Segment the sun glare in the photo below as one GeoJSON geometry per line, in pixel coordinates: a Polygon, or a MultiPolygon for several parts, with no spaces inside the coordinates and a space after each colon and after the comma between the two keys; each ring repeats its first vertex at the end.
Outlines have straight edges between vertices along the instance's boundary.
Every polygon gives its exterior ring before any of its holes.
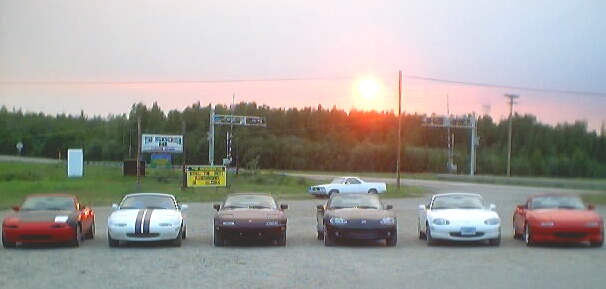
{"type": "Polygon", "coordinates": [[[373,99],[379,94],[381,85],[380,84],[380,83],[377,79],[373,77],[368,76],[361,79],[358,84],[358,90],[361,96],[365,98],[366,99],[373,99]]]}

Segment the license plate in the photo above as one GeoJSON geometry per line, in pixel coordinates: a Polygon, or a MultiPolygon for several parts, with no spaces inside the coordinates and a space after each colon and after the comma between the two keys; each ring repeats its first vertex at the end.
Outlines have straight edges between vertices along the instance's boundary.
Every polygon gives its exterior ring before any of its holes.
{"type": "Polygon", "coordinates": [[[475,235],[476,233],[476,228],[474,227],[462,227],[461,230],[461,235],[475,235]]]}

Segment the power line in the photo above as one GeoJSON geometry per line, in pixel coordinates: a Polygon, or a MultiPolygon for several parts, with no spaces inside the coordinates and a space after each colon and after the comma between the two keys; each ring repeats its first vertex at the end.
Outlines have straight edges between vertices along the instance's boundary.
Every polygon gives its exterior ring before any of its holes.
{"type": "MultiPolygon", "coordinates": [[[[146,81],[10,81],[0,82],[0,86],[77,86],[100,85],[124,85],[149,84],[153,85],[170,84],[186,84],[209,83],[233,83],[256,82],[282,82],[305,81],[349,80],[359,78],[352,76],[316,76],[314,77],[294,77],[272,78],[239,78],[187,80],[168,80],[146,81]]],[[[521,90],[557,94],[564,94],[584,96],[606,97],[606,93],[600,92],[573,90],[565,90],[524,86],[508,85],[480,82],[472,82],[422,76],[412,75],[403,75],[403,78],[445,83],[482,87],[521,90]]],[[[382,74],[381,77],[392,77],[393,75],[382,74]]]]}

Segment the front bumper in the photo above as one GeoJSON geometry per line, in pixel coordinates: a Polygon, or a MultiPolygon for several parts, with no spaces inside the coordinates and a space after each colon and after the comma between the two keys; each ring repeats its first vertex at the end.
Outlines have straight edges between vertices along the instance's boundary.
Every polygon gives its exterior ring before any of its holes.
{"type": "Polygon", "coordinates": [[[389,238],[397,233],[397,225],[381,226],[358,226],[336,225],[326,224],[325,227],[327,236],[340,240],[380,240],[389,238]]]}
{"type": "Polygon", "coordinates": [[[4,239],[10,242],[31,243],[59,243],[72,241],[75,237],[76,232],[73,226],[66,223],[22,223],[15,225],[2,226],[2,235],[4,239]]]}
{"type": "Polygon", "coordinates": [[[482,224],[468,225],[453,224],[451,225],[430,225],[431,235],[433,239],[457,241],[476,241],[494,239],[500,238],[501,234],[500,225],[486,225],[482,224]]]}
{"type": "Polygon", "coordinates": [[[603,242],[604,238],[603,229],[599,227],[573,227],[575,226],[567,227],[548,227],[534,226],[532,229],[532,241],[537,242],[571,243],[588,242],[603,242]]]}
{"type": "Polygon", "coordinates": [[[113,226],[108,227],[111,238],[115,240],[124,241],[140,242],[151,241],[157,241],[174,240],[179,236],[179,232],[181,228],[180,225],[175,225],[171,226],[159,226],[150,228],[149,233],[135,233],[134,228],[123,227],[113,226]]]}
{"type": "Polygon", "coordinates": [[[273,240],[281,238],[286,231],[286,225],[281,225],[271,226],[256,224],[249,225],[235,225],[231,226],[221,225],[215,225],[214,227],[215,233],[220,235],[224,239],[231,240],[254,241],[273,240]]]}

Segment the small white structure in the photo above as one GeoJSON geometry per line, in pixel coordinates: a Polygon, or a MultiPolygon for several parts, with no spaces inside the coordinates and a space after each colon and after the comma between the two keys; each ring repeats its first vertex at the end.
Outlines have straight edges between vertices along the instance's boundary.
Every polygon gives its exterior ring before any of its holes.
{"type": "Polygon", "coordinates": [[[82,177],[83,175],[83,149],[68,149],[68,154],[67,158],[68,166],[67,171],[68,177],[82,177]]]}

